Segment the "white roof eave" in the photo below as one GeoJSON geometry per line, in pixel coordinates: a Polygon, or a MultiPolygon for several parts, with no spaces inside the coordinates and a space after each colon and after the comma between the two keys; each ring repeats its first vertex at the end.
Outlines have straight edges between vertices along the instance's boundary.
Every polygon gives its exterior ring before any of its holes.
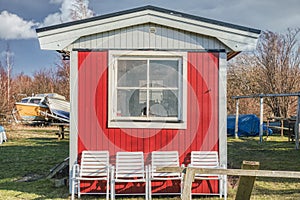
{"type": "Polygon", "coordinates": [[[248,31],[236,29],[193,19],[186,18],[179,16],[152,10],[145,10],[143,11],[135,12],[94,21],[67,26],[55,29],[46,30],[38,33],[37,32],[41,48],[41,49],[56,50],[63,50],[65,49],[79,38],[84,36],[113,30],[146,23],[154,23],[160,25],[192,32],[213,37],[215,37],[227,46],[234,51],[243,51],[255,48],[259,34],[248,31]]]}

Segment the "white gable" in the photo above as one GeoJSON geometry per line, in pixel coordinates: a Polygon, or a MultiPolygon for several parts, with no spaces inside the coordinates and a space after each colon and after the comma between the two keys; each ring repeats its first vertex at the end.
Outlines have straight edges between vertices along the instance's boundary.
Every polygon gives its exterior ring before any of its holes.
{"type": "Polygon", "coordinates": [[[65,50],[71,51],[73,49],[151,49],[174,50],[183,49],[194,50],[217,49],[224,49],[230,51],[228,47],[214,37],[198,34],[181,30],[150,23],[128,27],[109,31],[81,37],[66,48],[65,50]]]}
{"type": "Polygon", "coordinates": [[[126,48],[162,48],[171,49],[170,45],[166,48],[166,40],[170,40],[177,41],[175,46],[171,48],[200,49],[224,49],[228,51],[247,51],[255,48],[260,31],[238,26],[210,20],[203,20],[189,16],[187,17],[177,13],[162,11],[158,8],[154,7],[147,7],[139,9],[110,15],[101,17],[101,16],[80,21],[68,23],[56,26],[43,28],[37,30],[41,49],[58,50],[69,50],[75,47],[82,48],[96,48],[109,48],[111,43],[120,43],[120,45],[113,45],[112,48],[122,48],[122,43],[125,38],[130,44],[131,42],[127,37],[134,39],[136,43],[132,40],[132,45],[126,46],[126,48]],[[88,43],[99,42],[101,39],[109,43],[108,44],[102,43],[102,46],[97,45],[87,45],[88,43]],[[134,36],[141,34],[149,34],[141,39],[136,40],[134,36]],[[216,45],[209,41],[209,45],[197,42],[202,40],[215,41],[216,45]],[[187,38],[192,41],[183,40],[181,37],[187,38]],[[158,45],[152,45],[157,42],[161,43],[158,45]],[[174,35],[168,35],[171,31],[174,35]],[[184,45],[180,45],[183,41],[184,45]],[[120,41],[117,40],[118,36],[120,41]],[[161,40],[165,41],[159,42],[161,40]]]}

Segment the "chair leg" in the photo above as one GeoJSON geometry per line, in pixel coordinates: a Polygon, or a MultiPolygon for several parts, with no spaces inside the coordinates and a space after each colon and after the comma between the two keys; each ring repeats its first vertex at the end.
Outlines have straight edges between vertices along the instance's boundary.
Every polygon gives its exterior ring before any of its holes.
{"type": "Polygon", "coordinates": [[[150,167],[146,166],[146,173],[145,171],[146,175],[145,190],[146,200],[150,199],[149,193],[150,195],[149,188],[149,168],[150,167]]]}
{"type": "Polygon", "coordinates": [[[226,200],[227,198],[227,175],[224,175],[224,191],[223,189],[224,193],[223,196],[224,194],[224,199],[226,200]]]}
{"type": "Polygon", "coordinates": [[[148,185],[148,181],[146,181],[145,186],[145,199],[148,200],[149,199],[149,195],[148,191],[149,187],[148,185]]]}
{"type": "Polygon", "coordinates": [[[115,200],[116,191],[115,190],[115,181],[113,184],[113,200],[115,200]]]}
{"type": "Polygon", "coordinates": [[[114,183],[115,185],[114,181],[115,183],[114,178],[114,166],[111,166],[110,182],[110,186],[111,198],[113,200],[115,199],[115,193],[114,195],[115,189],[114,183]]]}
{"type": "Polygon", "coordinates": [[[183,188],[183,180],[180,180],[180,197],[182,200],[183,188]]]}
{"type": "Polygon", "coordinates": [[[75,198],[75,183],[76,179],[73,178],[72,180],[71,193],[71,200],[74,200],[75,198]]]}
{"type": "Polygon", "coordinates": [[[79,199],[81,197],[80,192],[80,180],[78,180],[77,185],[78,192],[77,195],[79,199]]]}
{"type": "Polygon", "coordinates": [[[222,198],[222,194],[224,193],[223,188],[224,190],[223,184],[223,180],[224,182],[222,175],[221,178],[219,180],[219,198],[222,198]]]}
{"type": "Polygon", "coordinates": [[[107,182],[106,187],[107,187],[106,190],[106,200],[109,200],[109,176],[107,181],[106,179],[107,182]]]}
{"type": "Polygon", "coordinates": [[[153,199],[152,198],[152,186],[150,178],[149,180],[148,186],[148,190],[149,200],[153,199]]]}

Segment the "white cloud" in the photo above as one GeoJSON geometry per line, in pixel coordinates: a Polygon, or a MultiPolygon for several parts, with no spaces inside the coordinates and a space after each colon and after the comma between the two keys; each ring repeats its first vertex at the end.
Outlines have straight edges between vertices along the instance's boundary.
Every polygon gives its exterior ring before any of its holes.
{"type": "Polygon", "coordinates": [[[50,0],[50,3],[53,4],[60,4],[64,1],[62,0],[50,0]]]}
{"type": "MultiPolygon", "coordinates": [[[[44,21],[41,26],[48,26],[62,23],[72,21],[75,19],[72,19],[72,10],[77,10],[79,9],[77,8],[82,9],[78,7],[78,4],[81,3],[81,6],[84,6],[86,14],[86,17],[77,16],[80,18],[84,18],[93,16],[93,12],[88,8],[89,2],[88,0],[50,0],[50,3],[61,4],[60,11],[55,13],[49,14],[44,20],[44,21]]],[[[81,10],[77,13],[82,13],[81,10]]]]}
{"type": "Polygon", "coordinates": [[[0,31],[0,38],[3,39],[22,39],[35,38],[36,36],[35,27],[39,24],[32,21],[27,21],[15,14],[10,13],[7,11],[2,11],[0,15],[1,26],[0,31]]]}

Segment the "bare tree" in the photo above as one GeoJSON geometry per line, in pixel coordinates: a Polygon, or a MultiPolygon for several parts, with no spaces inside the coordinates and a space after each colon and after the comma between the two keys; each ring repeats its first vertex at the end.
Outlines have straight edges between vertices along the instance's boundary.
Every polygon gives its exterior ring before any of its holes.
{"type": "Polygon", "coordinates": [[[56,64],[55,81],[55,88],[57,92],[58,93],[64,96],[68,99],[69,99],[70,93],[69,89],[70,79],[70,67],[69,60],[65,60],[61,59],[60,61],[61,62],[56,64]]]}
{"type": "MultiPolygon", "coordinates": [[[[298,92],[300,89],[300,70],[299,66],[300,60],[300,47],[297,38],[299,35],[300,29],[288,29],[287,34],[282,34],[274,33],[269,31],[263,32],[259,40],[257,51],[253,54],[243,54],[239,56],[232,62],[230,62],[228,70],[228,96],[246,95],[263,93],[266,94],[270,93],[274,94],[279,93],[289,93],[298,92]]],[[[266,98],[264,102],[267,104],[273,116],[288,117],[293,111],[294,107],[293,105],[295,98],[286,97],[282,98],[266,98]]],[[[251,113],[258,112],[257,107],[252,106],[255,100],[242,100],[247,103],[239,107],[246,112],[253,111],[251,113]]],[[[234,102],[230,99],[228,99],[228,110],[230,114],[234,111],[234,102]]]]}
{"type": "Polygon", "coordinates": [[[88,8],[88,1],[86,0],[74,0],[76,1],[72,4],[71,15],[72,20],[78,20],[88,18],[94,16],[94,12],[88,8]]]}
{"type": "Polygon", "coordinates": [[[12,82],[12,86],[13,94],[16,102],[20,100],[20,97],[22,97],[30,95],[33,93],[34,93],[33,86],[33,81],[31,77],[27,75],[23,74],[25,73],[20,73],[13,78],[12,82]]]}
{"type": "Polygon", "coordinates": [[[4,114],[8,111],[7,108],[7,80],[8,76],[7,78],[7,73],[3,66],[2,65],[0,61],[0,93],[2,97],[1,99],[0,97],[0,114],[4,114]]]}
{"type": "MultiPolygon", "coordinates": [[[[261,75],[260,71],[261,69],[255,65],[255,55],[248,53],[243,53],[228,63],[227,76],[228,81],[227,88],[227,109],[229,114],[235,114],[235,101],[230,97],[235,96],[254,94],[261,93],[258,91],[259,85],[254,81],[256,77],[261,75]]],[[[250,112],[254,114],[259,114],[259,108],[257,107],[258,103],[256,99],[243,99],[243,101],[240,101],[239,112],[245,114],[250,112]]]]}
{"type": "Polygon", "coordinates": [[[54,89],[55,83],[55,75],[56,77],[54,70],[50,68],[51,69],[42,69],[34,73],[33,77],[32,88],[33,92],[36,93],[54,93],[55,91],[55,87],[54,89]]]}
{"type": "Polygon", "coordinates": [[[12,109],[13,104],[11,100],[11,75],[13,67],[13,54],[10,50],[10,47],[8,43],[7,46],[7,47],[5,52],[3,53],[5,62],[5,66],[7,74],[7,103],[8,109],[12,109]]]}
{"type": "MultiPolygon", "coordinates": [[[[259,83],[259,89],[261,93],[290,93],[299,91],[300,75],[300,46],[296,38],[299,36],[300,29],[288,29],[287,34],[279,34],[271,32],[264,32],[258,45],[258,48],[256,56],[257,60],[257,65],[261,67],[261,76],[257,77],[256,82],[259,83]]],[[[275,116],[288,117],[290,105],[293,103],[293,98],[285,97],[283,98],[270,98],[266,99],[266,103],[271,109],[275,116]]]]}

